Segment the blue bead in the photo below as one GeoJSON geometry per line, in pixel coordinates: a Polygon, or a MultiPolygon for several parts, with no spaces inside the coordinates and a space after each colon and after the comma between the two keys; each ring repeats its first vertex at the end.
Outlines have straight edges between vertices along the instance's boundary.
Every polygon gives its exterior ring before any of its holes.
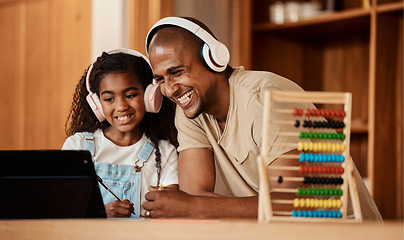
{"type": "Polygon", "coordinates": [[[329,157],[331,157],[331,162],[336,162],[337,156],[334,154],[333,154],[329,157]]]}
{"type": "Polygon", "coordinates": [[[293,210],[292,213],[292,217],[297,217],[297,214],[295,210],[293,210]]]}
{"type": "Polygon", "coordinates": [[[317,215],[316,213],[317,217],[321,218],[323,216],[322,211],[318,210],[316,211],[317,215]]]}
{"type": "Polygon", "coordinates": [[[305,158],[305,155],[302,153],[300,153],[300,157],[299,160],[300,162],[304,162],[305,158]]]}
{"type": "Polygon", "coordinates": [[[297,212],[297,217],[302,217],[302,212],[303,211],[299,210],[297,212]]]}
{"type": "Polygon", "coordinates": [[[307,213],[307,216],[311,218],[312,217],[313,217],[312,211],[309,210],[307,213]]]}
{"type": "Polygon", "coordinates": [[[339,211],[337,211],[337,218],[342,218],[342,213],[339,211]]]}
{"type": "Polygon", "coordinates": [[[331,211],[331,216],[332,218],[336,218],[337,214],[336,211],[331,211]]]}
{"type": "Polygon", "coordinates": [[[307,217],[307,211],[302,211],[302,217],[307,217]]]}
{"type": "Polygon", "coordinates": [[[339,161],[344,162],[345,158],[342,154],[341,156],[341,160],[339,161]]]}

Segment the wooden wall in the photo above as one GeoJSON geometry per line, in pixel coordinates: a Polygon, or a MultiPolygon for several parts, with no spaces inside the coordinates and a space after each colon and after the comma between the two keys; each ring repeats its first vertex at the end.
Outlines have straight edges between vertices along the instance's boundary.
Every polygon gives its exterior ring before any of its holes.
{"type": "Polygon", "coordinates": [[[90,62],[91,26],[91,0],[1,0],[0,5],[0,51],[3,55],[0,59],[0,150],[41,149],[60,149],[65,139],[64,126],[70,106],[74,89],[84,70],[90,62]]]}

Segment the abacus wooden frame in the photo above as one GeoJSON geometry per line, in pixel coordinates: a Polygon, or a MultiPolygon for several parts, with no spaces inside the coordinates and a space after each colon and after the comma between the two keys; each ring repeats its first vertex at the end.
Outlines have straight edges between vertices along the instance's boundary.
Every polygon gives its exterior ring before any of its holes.
{"type": "Polygon", "coordinates": [[[261,153],[257,160],[258,161],[259,177],[260,180],[259,191],[258,222],[263,223],[274,221],[318,222],[362,222],[362,216],[357,188],[355,180],[353,162],[350,156],[351,109],[352,101],[352,97],[351,93],[341,92],[323,92],[309,91],[305,92],[283,91],[273,91],[266,89],[265,96],[263,120],[263,136],[261,153]],[[271,205],[270,186],[268,178],[266,161],[271,144],[268,142],[268,138],[272,107],[272,102],[299,103],[328,104],[343,104],[346,115],[344,119],[345,127],[343,131],[346,137],[344,141],[346,146],[344,151],[345,161],[342,165],[345,169],[342,176],[344,180],[342,187],[344,189],[342,197],[343,206],[342,207],[342,218],[314,218],[302,217],[280,216],[274,216],[271,205]],[[347,218],[347,213],[348,191],[350,195],[354,214],[354,218],[347,218]]]}

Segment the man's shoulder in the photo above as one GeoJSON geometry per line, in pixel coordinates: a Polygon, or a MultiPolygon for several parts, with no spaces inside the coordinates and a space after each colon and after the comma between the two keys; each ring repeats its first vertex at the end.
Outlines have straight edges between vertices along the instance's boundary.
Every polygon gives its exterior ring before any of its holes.
{"type": "Polygon", "coordinates": [[[301,87],[291,80],[290,80],[275,73],[266,71],[261,71],[245,70],[242,66],[235,69],[234,74],[230,77],[229,81],[231,85],[232,85],[236,88],[244,89],[250,92],[255,92],[260,91],[263,89],[286,90],[297,91],[301,91],[302,89],[301,87]]]}

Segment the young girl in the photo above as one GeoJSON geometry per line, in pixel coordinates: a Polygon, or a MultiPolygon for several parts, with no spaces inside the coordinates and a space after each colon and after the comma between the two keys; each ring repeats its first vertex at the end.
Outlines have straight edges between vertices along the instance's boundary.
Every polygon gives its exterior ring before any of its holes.
{"type": "Polygon", "coordinates": [[[92,154],[96,172],[104,181],[120,198],[125,200],[120,201],[102,187],[100,188],[108,217],[133,217],[148,216],[149,212],[145,212],[141,207],[145,200],[144,196],[148,190],[148,186],[161,186],[178,187],[177,166],[178,155],[176,149],[177,143],[174,122],[174,112],[175,104],[168,100],[163,100],[157,84],[152,84],[152,70],[147,58],[140,53],[130,49],[118,49],[102,54],[88,69],[81,78],[76,88],[70,113],[66,123],[66,132],[68,137],[63,146],[62,150],[88,150],[92,154]],[[158,112],[161,106],[160,113],[150,113],[145,111],[158,112]]]}

